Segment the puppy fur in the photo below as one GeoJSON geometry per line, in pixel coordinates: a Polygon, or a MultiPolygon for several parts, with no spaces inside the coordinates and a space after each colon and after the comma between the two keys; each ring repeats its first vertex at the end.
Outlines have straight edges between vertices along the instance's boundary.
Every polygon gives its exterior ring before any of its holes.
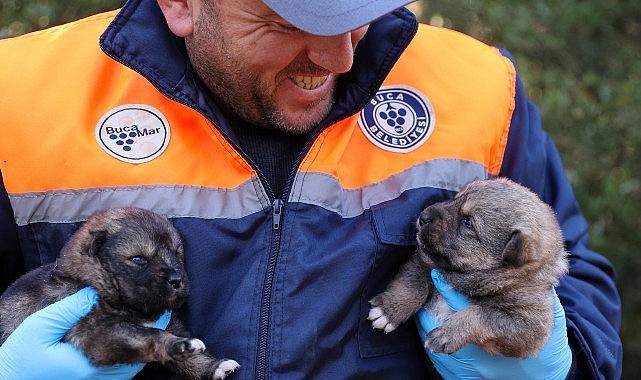
{"type": "Polygon", "coordinates": [[[206,346],[199,340],[190,337],[174,314],[166,331],[149,327],[168,309],[176,310],[187,297],[189,285],[184,266],[183,246],[179,234],[168,219],[147,210],[135,208],[108,209],[93,215],[80,227],[63,248],[57,261],[29,272],[15,282],[0,298],[0,344],[4,341],[27,316],[87,286],[94,287],[100,298],[87,316],[83,318],[65,335],[64,340],[78,347],[96,365],[109,365],[118,363],[159,362],[188,379],[222,379],[239,366],[234,360],[217,360],[204,351],[206,346]]]}
{"type": "Polygon", "coordinates": [[[418,248],[415,254],[405,263],[385,291],[372,299],[369,318],[375,328],[391,332],[425,305],[443,324],[428,334],[426,348],[438,353],[453,353],[469,343],[474,343],[495,354],[523,358],[534,356],[547,341],[553,326],[553,288],[568,270],[567,253],[564,248],[562,233],[552,209],[526,188],[506,179],[496,179],[471,182],[451,201],[435,204],[422,211],[417,223],[418,248]],[[449,309],[429,278],[429,272],[436,267],[453,288],[470,298],[472,305],[455,313],[449,309]]]}

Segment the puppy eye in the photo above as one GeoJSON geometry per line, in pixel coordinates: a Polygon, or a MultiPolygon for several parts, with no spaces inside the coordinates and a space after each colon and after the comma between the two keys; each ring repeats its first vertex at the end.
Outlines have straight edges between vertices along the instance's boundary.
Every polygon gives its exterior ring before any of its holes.
{"type": "Polygon", "coordinates": [[[471,217],[467,216],[469,217],[464,217],[461,221],[462,224],[467,228],[473,229],[473,223],[471,217]]]}
{"type": "Polygon", "coordinates": [[[128,259],[131,261],[135,264],[138,265],[144,265],[147,263],[147,259],[145,257],[138,255],[139,256],[134,256],[128,259]]]}

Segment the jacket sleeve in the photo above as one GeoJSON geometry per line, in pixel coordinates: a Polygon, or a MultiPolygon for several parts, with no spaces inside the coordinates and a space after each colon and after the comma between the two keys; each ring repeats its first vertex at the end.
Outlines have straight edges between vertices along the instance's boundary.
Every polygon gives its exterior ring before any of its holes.
{"type": "MultiPolygon", "coordinates": [[[[564,235],[565,245],[570,254],[570,273],[562,278],[557,293],[566,312],[568,335],[575,359],[575,371],[589,378],[602,379],[620,379],[622,368],[622,345],[619,336],[621,313],[620,299],[615,284],[614,271],[607,259],[588,248],[588,226],[581,212],[563,168],[557,149],[549,137],[542,129],[540,116],[535,106],[526,98],[521,81],[517,79],[516,84],[515,107],[511,122],[505,154],[499,175],[510,178],[528,187],[554,208],[564,235]]],[[[512,59],[508,52],[502,51],[505,56],[512,59]]]]}
{"type": "Polygon", "coordinates": [[[17,226],[16,226],[13,212],[8,195],[3,183],[1,170],[0,172],[0,294],[18,277],[23,274],[25,270],[19,244],[17,226]]]}

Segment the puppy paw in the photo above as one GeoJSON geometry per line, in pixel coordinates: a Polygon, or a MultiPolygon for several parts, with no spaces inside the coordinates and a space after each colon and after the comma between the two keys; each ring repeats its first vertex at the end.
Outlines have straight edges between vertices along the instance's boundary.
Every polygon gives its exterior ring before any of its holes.
{"type": "Polygon", "coordinates": [[[425,344],[425,348],[429,349],[431,352],[438,353],[452,354],[462,348],[466,342],[458,338],[457,334],[446,328],[438,327],[431,331],[428,335],[425,344]]]}
{"type": "Polygon", "coordinates": [[[369,302],[372,307],[368,316],[368,320],[372,321],[373,328],[382,330],[386,333],[393,331],[401,324],[411,317],[413,315],[413,311],[407,305],[403,296],[389,291],[386,291],[372,298],[369,302]]]}
{"type": "Polygon", "coordinates": [[[375,307],[369,310],[368,320],[372,322],[372,327],[375,329],[380,329],[387,333],[395,330],[397,326],[390,322],[390,318],[385,314],[382,308],[379,307],[375,307]]]}
{"type": "Polygon", "coordinates": [[[225,379],[228,375],[235,371],[239,366],[237,362],[233,360],[226,359],[221,361],[218,366],[215,370],[213,378],[215,380],[225,379]]]}
{"type": "Polygon", "coordinates": [[[175,342],[172,346],[171,351],[173,355],[177,355],[181,356],[184,355],[188,355],[197,353],[201,353],[205,351],[205,346],[203,342],[198,339],[193,338],[191,339],[182,339],[175,342]]]}

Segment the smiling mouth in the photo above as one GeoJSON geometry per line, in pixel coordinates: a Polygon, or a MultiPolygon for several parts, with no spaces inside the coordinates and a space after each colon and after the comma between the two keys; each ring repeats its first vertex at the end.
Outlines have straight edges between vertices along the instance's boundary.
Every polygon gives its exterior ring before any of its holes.
{"type": "Polygon", "coordinates": [[[286,76],[298,87],[307,90],[313,90],[320,87],[326,82],[329,77],[328,75],[324,76],[299,76],[301,75],[294,76],[290,76],[286,76]]]}

